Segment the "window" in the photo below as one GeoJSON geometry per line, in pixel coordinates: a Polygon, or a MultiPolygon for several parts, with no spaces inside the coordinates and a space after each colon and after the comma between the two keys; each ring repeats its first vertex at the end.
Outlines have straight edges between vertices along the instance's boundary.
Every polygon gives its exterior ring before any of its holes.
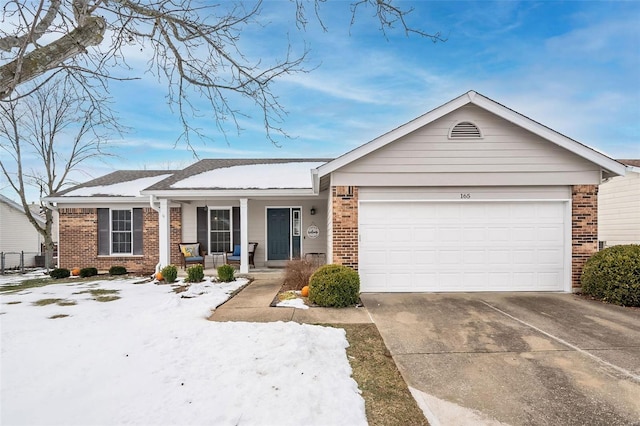
{"type": "Polygon", "coordinates": [[[211,252],[226,252],[230,250],[232,246],[232,226],[231,209],[210,209],[209,213],[210,223],[210,242],[209,246],[211,252]]]}
{"type": "Polygon", "coordinates": [[[293,230],[293,236],[300,236],[301,230],[300,210],[294,210],[292,211],[293,215],[293,222],[292,226],[293,230]]]}
{"type": "Polygon", "coordinates": [[[111,252],[119,254],[132,254],[132,214],[131,210],[111,210],[111,252]]]}
{"type": "Polygon", "coordinates": [[[97,208],[98,224],[98,255],[143,255],[143,217],[141,208],[125,209],[117,209],[97,208]]]}

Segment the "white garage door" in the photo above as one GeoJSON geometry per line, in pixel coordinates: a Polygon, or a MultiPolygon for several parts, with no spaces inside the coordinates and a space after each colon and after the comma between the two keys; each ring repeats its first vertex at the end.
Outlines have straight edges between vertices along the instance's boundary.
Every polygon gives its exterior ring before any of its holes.
{"type": "Polygon", "coordinates": [[[564,216],[565,204],[561,202],[479,202],[462,203],[441,202],[361,202],[359,210],[360,241],[359,246],[359,266],[362,292],[501,291],[562,291],[564,278],[564,216]]]}

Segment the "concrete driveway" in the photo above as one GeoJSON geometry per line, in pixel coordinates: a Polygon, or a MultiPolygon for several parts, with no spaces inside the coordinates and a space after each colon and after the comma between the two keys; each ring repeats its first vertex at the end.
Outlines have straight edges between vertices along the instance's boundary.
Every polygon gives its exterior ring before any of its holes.
{"type": "Polygon", "coordinates": [[[387,294],[368,293],[361,296],[402,374],[433,425],[491,424],[582,425],[640,424],[640,310],[607,305],[569,294],[541,293],[387,294]]]}

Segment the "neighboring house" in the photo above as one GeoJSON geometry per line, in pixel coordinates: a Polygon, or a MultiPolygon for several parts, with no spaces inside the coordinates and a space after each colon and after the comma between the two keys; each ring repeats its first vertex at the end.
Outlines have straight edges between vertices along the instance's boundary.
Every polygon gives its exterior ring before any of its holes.
{"type": "MultiPolygon", "coordinates": [[[[59,210],[61,267],[95,266],[102,270],[119,263],[131,270],[150,271],[156,266],[179,262],[178,242],[199,241],[212,253],[231,249],[235,244],[259,243],[255,258],[256,266],[280,266],[289,259],[317,252],[331,263],[347,265],[359,270],[363,292],[452,291],[568,291],[578,286],[583,263],[597,250],[597,187],[605,179],[625,174],[625,166],[488,98],[471,91],[333,160],[300,159],[202,160],[180,171],[119,171],[44,199],[59,210]]],[[[240,271],[248,271],[247,255],[243,250],[240,271]]]]}
{"type": "Polygon", "coordinates": [[[640,159],[633,160],[617,160],[627,166],[627,172],[625,176],[612,177],[600,186],[598,204],[598,235],[601,247],[605,247],[623,244],[640,244],[640,159]]]}
{"type": "MultiPolygon", "coordinates": [[[[28,220],[21,205],[0,194],[0,252],[4,257],[4,267],[7,269],[20,267],[20,253],[24,251],[24,266],[31,267],[36,266],[36,256],[41,253],[41,245],[44,241],[44,239],[28,220]]],[[[44,220],[39,216],[34,216],[39,223],[44,227],[44,220]]]]}

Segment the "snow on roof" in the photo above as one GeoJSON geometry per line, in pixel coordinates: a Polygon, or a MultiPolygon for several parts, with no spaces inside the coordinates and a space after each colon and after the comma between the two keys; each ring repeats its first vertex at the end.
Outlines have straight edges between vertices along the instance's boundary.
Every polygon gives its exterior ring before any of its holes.
{"type": "Polygon", "coordinates": [[[106,185],[83,187],[73,190],[64,194],[64,196],[140,196],[140,192],[144,189],[172,175],[171,173],[142,178],[106,185]]]}
{"type": "Polygon", "coordinates": [[[170,188],[219,188],[252,189],[297,188],[312,188],[311,169],[315,169],[325,162],[289,162],[283,163],[241,165],[210,170],[183,179],[172,184],[170,188]]]}

